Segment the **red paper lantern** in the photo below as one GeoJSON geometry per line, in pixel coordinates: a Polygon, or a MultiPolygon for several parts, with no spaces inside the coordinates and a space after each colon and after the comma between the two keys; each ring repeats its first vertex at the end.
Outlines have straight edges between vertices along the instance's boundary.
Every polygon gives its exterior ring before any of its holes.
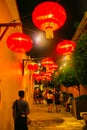
{"type": "Polygon", "coordinates": [[[36,81],[38,82],[41,81],[41,76],[37,76],[39,77],[36,77],[36,81]]]}
{"type": "Polygon", "coordinates": [[[38,64],[34,62],[32,62],[28,64],[28,69],[34,71],[38,69],[38,64]]]}
{"type": "Polygon", "coordinates": [[[57,52],[60,54],[65,55],[69,54],[74,51],[74,50],[76,46],[75,42],[70,40],[64,40],[58,44],[57,47],[57,52]]]}
{"type": "Polygon", "coordinates": [[[58,66],[57,64],[53,64],[53,65],[49,67],[49,70],[55,70],[59,67],[58,66]]]}
{"type": "Polygon", "coordinates": [[[65,10],[61,5],[56,2],[52,2],[48,1],[50,2],[44,2],[35,7],[35,8],[32,14],[32,20],[35,26],[41,30],[45,31],[46,33],[46,38],[53,38],[53,31],[54,31],[62,27],[64,24],[66,20],[66,14],[65,10]]]}
{"type": "Polygon", "coordinates": [[[53,61],[51,58],[47,57],[48,58],[44,58],[41,63],[43,65],[41,66],[48,67],[50,66],[53,65],[54,62],[53,61]]]}
{"type": "Polygon", "coordinates": [[[53,74],[51,72],[47,72],[43,75],[46,76],[51,76],[53,74]]]}
{"type": "Polygon", "coordinates": [[[46,72],[51,74],[52,76],[53,71],[54,70],[50,69],[50,66],[46,71],[46,72]]]}
{"type": "Polygon", "coordinates": [[[52,80],[51,79],[49,75],[44,75],[40,77],[42,78],[41,79],[44,81],[52,80]]]}
{"type": "Polygon", "coordinates": [[[33,73],[33,78],[38,78],[36,77],[40,76],[40,74],[36,72],[33,73]]]}
{"type": "Polygon", "coordinates": [[[47,77],[46,79],[47,81],[51,81],[51,77],[47,77]]]}
{"type": "Polygon", "coordinates": [[[25,53],[26,52],[30,51],[32,47],[32,43],[33,43],[30,37],[22,33],[18,32],[16,33],[14,33],[9,36],[8,35],[7,41],[7,45],[9,49],[10,47],[10,50],[18,53],[19,52],[25,53]]]}

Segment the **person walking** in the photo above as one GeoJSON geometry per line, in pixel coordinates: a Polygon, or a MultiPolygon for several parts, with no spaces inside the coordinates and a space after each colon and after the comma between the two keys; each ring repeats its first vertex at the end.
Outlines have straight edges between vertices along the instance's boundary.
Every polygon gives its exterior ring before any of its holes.
{"type": "Polygon", "coordinates": [[[52,112],[52,103],[53,105],[54,96],[51,90],[49,90],[47,94],[47,102],[48,108],[48,112],[52,112]]]}
{"type": "Polygon", "coordinates": [[[14,101],[12,106],[13,112],[14,126],[14,130],[28,130],[27,121],[27,115],[28,115],[30,111],[29,106],[27,102],[27,101],[24,100],[24,94],[25,94],[23,90],[22,90],[18,92],[19,97],[20,98],[14,101]]]}
{"type": "Polygon", "coordinates": [[[60,112],[60,102],[61,104],[60,98],[60,94],[57,89],[55,89],[55,93],[54,96],[56,108],[56,112],[60,112]]]}

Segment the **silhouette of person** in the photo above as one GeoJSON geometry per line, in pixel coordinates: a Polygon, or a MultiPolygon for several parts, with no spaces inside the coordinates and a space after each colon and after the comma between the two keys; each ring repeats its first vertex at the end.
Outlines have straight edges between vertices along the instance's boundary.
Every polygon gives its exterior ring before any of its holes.
{"type": "Polygon", "coordinates": [[[60,94],[56,88],[54,96],[55,100],[56,110],[56,112],[59,112],[60,110],[60,102],[61,104],[60,99],[60,94]]]}
{"type": "Polygon", "coordinates": [[[49,90],[47,94],[47,102],[48,108],[48,112],[52,112],[52,103],[53,105],[54,96],[51,90],[49,90]]]}
{"type": "Polygon", "coordinates": [[[22,90],[18,92],[19,98],[20,99],[15,100],[13,103],[12,107],[13,111],[14,125],[14,130],[28,130],[27,121],[26,122],[27,116],[28,115],[30,111],[29,106],[27,102],[27,101],[24,100],[24,94],[25,94],[23,90],[22,90]]]}

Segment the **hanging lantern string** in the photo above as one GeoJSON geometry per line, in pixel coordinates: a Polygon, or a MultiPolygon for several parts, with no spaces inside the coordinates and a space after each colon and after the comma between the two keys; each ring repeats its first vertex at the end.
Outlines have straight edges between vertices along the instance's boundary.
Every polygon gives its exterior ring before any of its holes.
{"type": "Polygon", "coordinates": [[[38,32],[31,29],[24,27],[23,28],[24,30],[34,32],[38,32]]]}
{"type": "Polygon", "coordinates": [[[60,2],[62,0],[56,0],[56,2],[60,2]]]}
{"type": "MultiPolygon", "coordinates": [[[[16,21],[21,20],[19,18],[17,19],[15,19],[9,22],[10,23],[14,23],[15,25],[16,21]]],[[[27,17],[31,15],[32,14],[28,14],[22,17],[21,18],[22,20],[27,17]]]]}
{"type": "MultiPolygon", "coordinates": [[[[14,28],[15,26],[16,21],[20,20],[19,18],[17,19],[15,19],[8,23],[14,23],[14,28]]],[[[36,32],[38,32],[31,29],[24,27],[23,28],[27,31],[36,32]]],[[[21,21],[22,20],[31,15],[32,14],[28,14],[22,17],[21,16],[21,21]]]]}
{"type": "MultiPolygon", "coordinates": [[[[22,19],[22,20],[26,18],[27,17],[31,16],[31,13],[26,15],[20,18],[22,19]]],[[[21,19],[19,19],[19,18],[17,19],[15,19],[10,22],[13,22],[21,19]]]]}

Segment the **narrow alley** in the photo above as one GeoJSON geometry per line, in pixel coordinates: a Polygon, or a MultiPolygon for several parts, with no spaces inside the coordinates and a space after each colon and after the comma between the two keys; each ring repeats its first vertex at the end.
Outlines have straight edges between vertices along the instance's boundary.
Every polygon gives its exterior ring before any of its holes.
{"type": "Polygon", "coordinates": [[[35,104],[34,106],[33,104],[33,109],[32,109],[30,114],[29,116],[32,121],[31,125],[29,126],[29,130],[87,130],[85,129],[84,129],[84,125],[85,125],[83,120],[78,120],[73,116],[72,115],[70,112],[67,112],[65,111],[63,106],[61,106],[61,111],[57,113],[56,114],[55,107],[56,106],[53,106],[53,110],[52,113],[48,113],[47,110],[47,105],[45,104],[35,104]]]}

